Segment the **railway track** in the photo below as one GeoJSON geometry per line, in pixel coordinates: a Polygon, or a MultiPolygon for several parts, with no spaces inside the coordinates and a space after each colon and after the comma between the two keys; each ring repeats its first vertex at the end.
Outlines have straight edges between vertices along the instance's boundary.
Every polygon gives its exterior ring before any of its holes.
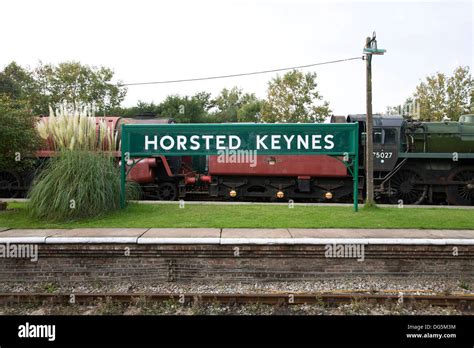
{"type": "Polygon", "coordinates": [[[186,293],[179,294],[161,293],[75,293],[71,294],[61,293],[54,294],[46,293],[0,293],[0,305],[27,304],[46,304],[65,305],[69,304],[92,305],[107,301],[117,303],[128,304],[171,301],[183,304],[211,304],[254,304],[285,305],[318,304],[332,306],[360,302],[376,304],[417,304],[446,307],[453,307],[467,311],[474,311],[474,295],[432,295],[407,293],[393,294],[328,293],[271,293],[267,294],[253,293],[238,294],[186,293]]]}

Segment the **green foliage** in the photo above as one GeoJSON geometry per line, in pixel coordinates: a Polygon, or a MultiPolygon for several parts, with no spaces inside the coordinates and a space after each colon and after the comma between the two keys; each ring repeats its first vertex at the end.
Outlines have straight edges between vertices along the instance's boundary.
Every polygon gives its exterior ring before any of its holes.
{"type": "MultiPolygon", "coordinates": [[[[111,82],[114,74],[111,69],[104,67],[98,67],[83,65],[78,62],[67,62],[61,63],[56,66],[51,64],[41,65],[34,72],[36,79],[40,84],[43,94],[49,97],[47,101],[51,105],[56,106],[63,102],[72,103],[83,103],[90,104],[94,103],[100,113],[106,113],[111,109],[119,106],[126,94],[125,88],[111,82]]],[[[47,105],[42,105],[42,107],[47,107],[47,105]]]]}
{"type": "Polygon", "coordinates": [[[35,180],[28,196],[30,200],[27,205],[29,215],[34,218],[55,221],[64,221],[95,217],[119,208],[120,204],[120,173],[112,157],[96,152],[62,150],[57,157],[51,159],[35,180]]]}
{"type": "Polygon", "coordinates": [[[380,209],[377,205],[376,203],[372,202],[366,202],[364,205],[364,209],[369,210],[375,210],[380,209]]]}
{"type": "Polygon", "coordinates": [[[112,113],[124,117],[133,117],[145,113],[150,113],[158,116],[172,118],[178,123],[211,123],[234,122],[258,122],[257,117],[260,113],[263,105],[263,101],[258,99],[254,94],[244,93],[236,87],[229,90],[224,88],[215,99],[211,99],[211,93],[203,92],[198,93],[193,96],[184,96],[176,95],[168,96],[161,104],[148,103],[140,101],[135,107],[123,108],[115,108],[112,113]]]}
{"type": "Polygon", "coordinates": [[[473,113],[474,113],[474,85],[471,89],[470,98],[470,112],[473,113]]]}
{"type": "Polygon", "coordinates": [[[205,122],[208,111],[211,105],[210,98],[210,94],[202,92],[191,97],[187,96],[172,95],[167,97],[160,105],[160,115],[164,117],[169,117],[174,119],[178,123],[196,123],[205,122]]]}
{"type": "Polygon", "coordinates": [[[16,101],[5,95],[0,95],[0,169],[4,170],[25,170],[29,168],[33,165],[33,161],[34,153],[38,147],[40,142],[38,135],[34,128],[35,119],[31,114],[24,103],[16,101]]]}
{"type": "Polygon", "coordinates": [[[419,118],[424,120],[441,121],[445,116],[453,120],[458,120],[461,115],[469,113],[471,108],[472,100],[472,90],[474,81],[471,77],[469,66],[456,68],[452,76],[447,76],[441,72],[427,77],[426,80],[418,85],[414,94],[414,98],[419,106],[419,118]]]}
{"type": "Polygon", "coordinates": [[[114,108],[110,110],[110,115],[115,115],[128,118],[133,117],[144,114],[152,114],[156,116],[161,115],[161,108],[160,104],[156,104],[152,102],[150,103],[145,102],[141,101],[138,101],[137,105],[132,107],[120,107],[114,108]]]}
{"type": "Polygon", "coordinates": [[[237,122],[237,113],[242,103],[242,90],[236,87],[234,87],[231,89],[224,88],[220,93],[214,100],[216,110],[212,113],[214,117],[221,122],[237,122]]]}
{"type": "Polygon", "coordinates": [[[141,186],[137,182],[131,181],[127,181],[126,184],[126,200],[135,201],[140,200],[142,197],[142,191],[141,186]]]}
{"type": "Polygon", "coordinates": [[[47,293],[54,293],[59,290],[57,284],[53,283],[45,283],[43,286],[44,291],[47,293]]]}
{"type": "Polygon", "coordinates": [[[240,106],[241,106],[242,90],[235,87],[230,90],[224,88],[216,98],[215,101],[215,105],[217,109],[214,116],[222,122],[237,122],[237,113],[240,106]]]}
{"type": "Polygon", "coordinates": [[[260,122],[259,118],[261,113],[264,102],[264,101],[256,99],[251,101],[250,101],[240,107],[237,113],[237,121],[240,122],[260,122]]]}
{"type": "Polygon", "coordinates": [[[211,115],[219,122],[256,122],[256,115],[261,111],[262,101],[258,100],[254,94],[244,93],[241,89],[234,87],[231,89],[224,88],[214,100],[215,110],[211,115]]]}
{"type": "Polygon", "coordinates": [[[472,93],[474,86],[474,79],[471,78],[470,70],[468,66],[465,67],[460,67],[456,68],[453,75],[447,81],[446,94],[447,92],[447,116],[453,120],[458,120],[461,115],[471,112],[472,93]]]}
{"type": "Polygon", "coordinates": [[[259,100],[254,94],[247,93],[243,93],[241,89],[234,87],[228,91],[225,87],[215,99],[211,99],[211,94],[206,92],[201,92],[191,96],[170,95],[162,103],[158,104],[139,101],[137,106],[125,108],[116,108],[112,110],[112,114],[124,117],[133,117],[145,113],[150,113],[162,117],[172,118],[178,123],[211,123],[234,122],[258,122],[257,117],[260,113],[263,105],[263,100],[259,100]]]}
{"type": "Polygon", "coordinates": [[[5,67],[3,71],[0,72],[0,94],[4,94],[13,100],[21,100],[25,101],[32,97],[36,97],[38,96],[33,96],[36,92],[36,87],[34,79],[31,74],[28,70],[24,69],[15,62],[11,62],[10,64],[5,67]]]}
{"type": "Polygon", "coordinates": [[[46,64],[41,64],[33,70],[24,69],[13,61],[0,72],[0,92],[8,95],[13,99],[25,101],[28,107],[37,115],[48,115],[48,105],[55,107],[62,102],[95,104],[99,113],[107,113],[112,109],[118,107],[126,95],[126,89],[117,84],[111,82],[114,74],[110,68],[84,65],[78,62],[65,62],[58,65],[46,64]]]}
{"type": "Polygon", "coordinates": [[[319,122],[329,115],[330,111],[328,102],[324,102],[320,105],[315,104],[323,98],[317,90],[316,73],[304,73],[300,71],[294,70],[287,73],[283,77],[278,76],[270,81],[268,85],[267,99],[263,106],[262,113],[262,120],[270,123],[275,122],[319,122]]]}

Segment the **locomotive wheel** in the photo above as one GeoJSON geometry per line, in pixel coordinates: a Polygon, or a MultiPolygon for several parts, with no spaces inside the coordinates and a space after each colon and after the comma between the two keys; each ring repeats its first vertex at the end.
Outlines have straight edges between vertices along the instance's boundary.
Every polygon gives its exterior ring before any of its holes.
{"type": "Polygon", "coordinates": [[[454,169],[452,173],[449,175],[448,180],[454,182],[459,182],[453,185],[448,185],[447,190],[447,197],[448,203],[455,205],[474,205],[474,168],[461,167],[454,169]]]}
{"type": "Polygon", "coordinates": [[[157,196],[159,200],[169,201],[173,201],[177,199],[178,193],[178,191],[176,185],[172,183],[163,183],[159,185],[157,193],[157,196]]]}
{"type": "Polygon", "coordinates": [[[426,197],[428,190],[428,185],[418,184],[416,182],[422,181],[422,177],[414,171],[409,169],[405,169],[398,172],[394,177],[390,179],[389,184],[389,199],[391,203],[395,204],[402,200],[403,204],[417,205],[422,203],[426,197]]]}
{"type": "Polygon", "coordinates": [[[21,181],[20,177],[16,173],[8,171],[2,171],[0,174],[0,198],[14,198],[18,197],[20,193],[21,181]]]}

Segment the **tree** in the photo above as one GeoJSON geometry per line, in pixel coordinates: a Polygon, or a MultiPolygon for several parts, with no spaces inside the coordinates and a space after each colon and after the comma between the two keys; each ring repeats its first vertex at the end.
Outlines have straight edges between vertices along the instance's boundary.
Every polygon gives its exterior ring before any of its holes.
{"type": "Polygon", "coordinates": [[[6,66],[2,72],[0,72],[0,94],[7,95],[10,99],[15,100],[26,99],[26,95],[28,91],[34,83],[31,73],[24,69],[15,62],[11,62],[10,64],[6,66]]]}
{"type": "Polygon", "coordinates": [[[117,115],[123,117],[134,117],[138,115],[146,113],[150,113],[155,115],[159,115],[161,113],[161,109],[159,104],[143,102],[144,101],[138,101],[136,106],[130,107],[118,107],[110,110],[110,115],[117,115]]]}
{"type": "Polygon", "coordinates": [[[237,114],[238,122],[259,122],[261,113],[263,107],[264,101],[263,101],[256,98],[255,99],[241,106],[237,114]]]}
{"type": "Polygon", "coordinates": [[[45,65],[41,64],[35,69],[31,71],[23,68],[12,61],[0,74],[0,94],[5,94],[14,100],[23,100],[35,115],[48,115],[50,105],[54,108],[63,102],[70,103],[76,103],[95,104],[98,113],[107,113],[112,109],[118,107],[126,95],[126,88],[117,83],[112,83],[113,71],[109,68],[84,65],[78,62],[67,62],[56,65],[49,64],[45,65]]]}
{"type": "Polygon", "coordinates": [[[46,104],[46,110],[41,111],[41,105],[45,103],[45,96],[41,95],[39,86],[34,77],[31,71],[23,68],[15,62],[12,62],[6,66],[2,72],[0,72],[0,94],[8,96],[11,100],[24,102],[26,107],[27,107],[37,114],[43,113],[47,112],[47,101],[46,104]]]}
{"type": "Polygon", "coordinates": [[[57,65],[57,66],[49,64],[45,65],[41,64],[34,72],[34,76],[42,95],[46,96],[41,106],[41,110],[43,113],[47,112],[49,103],[54,107],[63,102],[72,103],[81,103],[90,104],[94,103],[97,109],[98,113],[106,113],[113,108],[118,107],[123,100],[126,94],[126,88],[122,87],[118,84],[111,82],[114,74],[111,69],[104,67],[98,67],[83,65],[78,62],[65,62],[57,65]]]}
{"type": "Polygon", "coordinates": [[[149,113],[158,116],[169,117],[180,123],[192,123],[206,122],[208,117],[208,110],[213,106],[210,93],[204,92],[200,92],[192,96],[185,96],[175,95],[167,96],[165,100],[159,104],[138,101],[137,105],[132,107],[119,107],[111,110],[112,114],[121,116],[122,117],[133,117],[145,113],[149,113]]]}
{"type": "Polygon", "coordinates": [[[474,87],[471,88],[470,105],[470,112],[473,113],[474,113],[474,87]]]}
{"type": "Polygon", "coordinates": [[[242,90],[236,87],[234,87],[231,89],[224,88],[220,93],[214,100],[214,104],[217,110],[214,112],[214,116],[221,122],[237,122],[237,115],[238,111],[242,104],[242,97],[243,93],[242,90]]]}
{"type": "Polygon", "coordinates": [[[7,170],[16,171],[20,171],[28,169],[33,165],[33,161],[34,154],[40,142],[39,138],[35,129],[35,124],[36,120],[26,106],[24,102],[16,101],[3,94],[0,98],[0,157],[0,171],[7,170]]]}
{"type": "Polygon", "coordinates": [[[458,120],[460,116],[470,112],[472,93],[474,85],[474,79],[471,78],[470,69],[467,67],[460,67],[456,68],[452,77],[448,79],[446,91],[447,93],[447,116],[454,120],[458,120]]]}
{"type": "Polygon", "coordinates": [[[202,122],[207,117],[210,100],[210,94],[202,92],[191,97],[187,96],[172,95],[167,97],[159,106],[161,116],[173,118],[177,123],[197,123],[202,122]]]}
{"type": "Polygon", "coordinates": [[[330,111],[328,102],[324,102],[320,105],[315,104],[323,98],[317,90],[316,73],[304,73],[300,71],[294,70],[287,73],[282,77],[278,76],[270,81],[268,85],[267,95],[267,99],[262,108],[262,120],[266,122],[319,122],[329,115],[330,111]]]}
{"type": "Polygon", "coordinates": [[[252,122],[256,121],[256,114],[260,112],[263,103],[252,93],[244,93],[239,87],[234,87],[231,89],[224,88],[220,93],[213,101],[213,106],[215,109],[211,116],[217,122],[252,122]]]}
{"type": "Polygon", "coordinates": [[[419,118],[423,120],[442,120],[443,117],[448,117],[452,120],[458,120],[462,114],[469,113],[471,108],[473,80],[471,76],[469,67],[459,67],[455,69],[453,76],[449,77],[442,73],[438,73],[427,77],[426,81],[422,82],[417,86],[414,94],[414,98],[419,107],[419,118]]]}

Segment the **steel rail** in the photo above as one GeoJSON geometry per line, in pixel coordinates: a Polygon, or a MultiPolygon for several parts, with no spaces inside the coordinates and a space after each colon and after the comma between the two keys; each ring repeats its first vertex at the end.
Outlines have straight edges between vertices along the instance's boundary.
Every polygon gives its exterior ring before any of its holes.
{"type": "Polygon", "coordinates": [[[41,303],[46,304],[97,304],[103,302],[134,303],[163,302],[169,301],[183,304],[196,303],[244,304],[292,305],[301,304],[314,304],[335,305],[362,302],[382,304],[397,303],[420,303],[435,306],[448,306],[461,308],[470,311],[474,311],[474,294],[452,295],[440,295],[414,294],[410,292],[395,294],[380,293],[376,294],[346,293],[324,293],[221,293],[217,294],[209,293],[81,293],[0,293],[0,305],[41,303]]]}

